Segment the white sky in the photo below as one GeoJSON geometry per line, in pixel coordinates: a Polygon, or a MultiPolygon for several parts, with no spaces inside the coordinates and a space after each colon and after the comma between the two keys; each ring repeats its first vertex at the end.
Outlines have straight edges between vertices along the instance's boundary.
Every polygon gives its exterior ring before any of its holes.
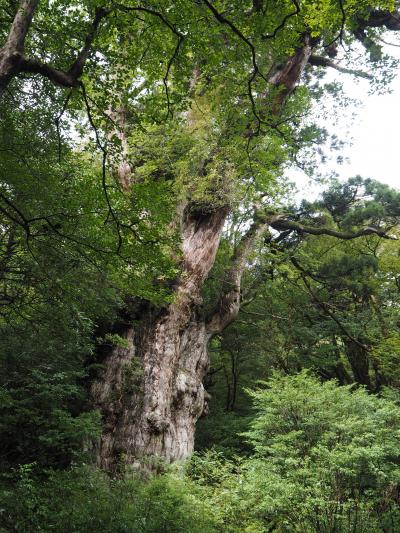
{"type": "Polygon", "coordinates": [[[350,163],[341,165],[338,169],[343,179],[359,173],[364,177],[370,177],[386,183],[394,187],[400,187],[400,96],[400,72],[391,85],[393,93],[381,95],[368,95],[364,82],[356,86],[350,82],[345,84],[356,90],[355,95],[362,100],[362,106],[358,112],[358,116],[354,124],[349,129],[350,133],[353,138],[353,143],[351,147],[346,147],[344,155],[350,159],[350,163]]]}
{"type": "MultiPolygon", "coordinates": [[[[345,162],[341,164],[330,162],[321,168],[325,171],[335,170],[343,180],[358,174],[365,178],[369,177],[388,184],[393,187],[400,189],[400,70],[390,87],[392,92],[384,94],[369,94],[369,83],[365,80],[354,80],[353,76],[333,71],[329,75],[330,79],[338,78],[343,81],[346,94],[351,97],[360,100],[361,104],[356,110],[356,118],[352,123],[346,115],[337,117],[338,124],[334,125],[334,119],[326,121],[324,125],[330,133],[334,132],[340,137],[349,135],[352,144],[345,146],[343,150],[334,155],[344,156],[345,162]]],[[[308,186],[308,179],[297,172],[290,172],[290,176],[301,190],[301,197],[315,196],[319,188],[314,185],[308,186]]],[[[385,47],[385,51],[396,57],[400,58],[400,48],[385,47]]]]}

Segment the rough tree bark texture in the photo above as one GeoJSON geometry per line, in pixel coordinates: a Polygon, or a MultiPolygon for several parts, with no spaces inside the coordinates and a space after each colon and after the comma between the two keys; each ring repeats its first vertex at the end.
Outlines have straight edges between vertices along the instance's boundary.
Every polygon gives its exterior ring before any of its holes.
{"type": "Polygon", "coordinates": [[[183,270],[181,278],[175,290],[175,299],[167,308],[155,311],[150,308],[143,313],[138,327],[128,326],[123,334],[129,347],[116,347],[106,361],[106,365],[100,380],[93,384],[92,390],[95,406],[101,410],[105,421],[105,429],[99,448],[98,459],[102,468],[113,470],[120,459],[129,464],[143,464],[148,456],[159,456],[168,461],[175,461],[186,457],[193,451],[195,424],[206,408],[207,396],[202,381],[208,366],[207,344],[210,337],[205,321],[199,316],[200,291],[214,261],[228,209],[221,208],[210,214],[184,214],[182,225],[183,270]]]}
{"type": "Polygon", "coordinates": [[[4,91],[12,78],[19,72],[21,59],[23,54],[25,39],[32,21],[33,16],[39,2],[39,0],[23,0],[16,14],[10,29],[8,37],[4,45],[0,50],[0,96],[4,91]]]}

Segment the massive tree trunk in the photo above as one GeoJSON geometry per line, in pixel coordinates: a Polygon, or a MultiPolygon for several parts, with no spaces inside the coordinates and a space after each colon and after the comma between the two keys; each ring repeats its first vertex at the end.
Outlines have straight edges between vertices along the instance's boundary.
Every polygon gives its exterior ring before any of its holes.
{"type": "Polygon", "coordinates": [[[255,243],[267,230],[268,226],[264,219],[258,217],[243,237],[235,252],[221,288],[220,297],[212,311],[206,316],[202,311],[201,289],[215,259],[226,218],[229,211],[227,207],[220,207],[214,211],[206,214],[187,211],[183,216],[182,227],[182,242],[183,260],[181,277],[174,290],[174,301],[166,307],[156,309],[149,305],[141,308],[135,319],[118,326],[116,332],[125,339],[125,344],[115,347],[104,360],[104,369],[96,382],[91,386],[94,405],[102,413],[104,421],[104,432],[98,448],[98,464],[104,469],[114,471],[125,464],[151,468],[155,467],[154,459],[158,457],[170,462],[187,458],[193,451],[196,421],[207,412],[208,395],[202,383],[209,364],[207,345],[212,336],[220,332],[236,318],[240,308],[240,284],[247,258],[255,243]]]}
{"type": "Polygon", "coordinates": [[[99,465],[108,470],[114,470],[120,461],[130,464],[143,464],[156,455],[167,461],[175,461],[186,457],[193,451],[195,423],[207,407],[207,395],[202,384],[208,365],[207,345],[211,333],[201,312],[201,299],[200,292],[206,277],[214,262],[227,212],[227,208],[220,208],[210,214],[185,213],[182,222],[182,243],[183,257],[182,274],[175,290],[174,301],[164,309],[155,309],[149,306],[141,314],[136,326],[127,324],[124,331],[120,333],[126,340],[127,346],[116,346],[105,360],[105,367],[99,380],[93,384],[92,391],[95,405],[103,413],[105,429],[98,451],[99,465]]]}
{"type": "MultiPolygon", "coordinates": [[[[338,238],[349,239],[372,233],[387,237],[381,230],[368,227],[357,232],[339,232],[329,228],[304,225],[283,215],[265,210],[262,203],[254,205],[253,221],[235,249],[221,285],[214,309],[206,317],[203,312],[201,298],[202,288],[215,259],[226,219],[230,211],[229,206],[211,204],[200,210],[189,202],[183,212],[178,209],[182,254],[181,274],[173,289],[173,302],[158,310],[149,304],[142,308],[139,315],[123,326],[119,333],[126,339],[126,346],[116,346],[104,360],[104,369],[92,388],[93,403],[103,415],[104,432],[98,447],[98,463],[103,469],[115,471],[119,465],[149,466],[157,456],[169,462],[185,459],[193,450],[196,420],[207,410],[207,394],[202,384],[208,365],[207,345],[212,336],[222,332],[236,317],[240,308],[241,278],[255,243],[263,237],[270,227],[279,232],[295,231],[301,234],[328,235],[338,238]]],[[[315,45],[307,35],[303,37],[303,44],[270,79],[270,85],[280,90],[272,91],[272,100],[266,95],[267,109],[272,117],[276,117],[297,84],[315,45]]],[[[131,170],[129,164],[122,164],[118,172],[122,190],[130,194],[129,174],[131,170]]],[[[123,143],[123,155],[128,146],[123,143]]]]}

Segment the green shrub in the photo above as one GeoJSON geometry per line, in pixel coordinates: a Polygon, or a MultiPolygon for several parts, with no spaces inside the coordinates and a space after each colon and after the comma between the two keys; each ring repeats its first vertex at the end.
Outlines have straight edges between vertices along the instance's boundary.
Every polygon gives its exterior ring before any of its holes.
{"type": "Polygon", "coordinates": [[[400,408],[393,402],[369,394],[363,389],[349,386],[340,387],[333,381],[322,383],[314,377],[304,372],[295,376],[276,376],[268,381],[264,387],[250,393],[253,398],[257,413],[246,435],[255,452],[250,458],[226,462],[220,454],[207,454],[193,459],[188,473],[194,479],[208,487],[210,497],[224,525],[224,531],[239,532],[263,532],[267,531],[286,532],[393,532],[400,531],[399,499],[400,475],[400,408]]]}
{"type": "Polygon", "coordinates": [[[106,533],[209,533],[217,531],[211,509],[202,500],[199,488],[188,480],[180,479],[172,473],[146,480],[136,478],[121,480],[110,480],[106,475],[95,469],[88,467],[73,468],[66,471],[52,471],[46,480],[33,476],[34,465],[26,465],[20,468],[17,484],[3,485],[1,496],[0,531],[24,533],[32,532],[83,533],[101,532],[106,533]]]}

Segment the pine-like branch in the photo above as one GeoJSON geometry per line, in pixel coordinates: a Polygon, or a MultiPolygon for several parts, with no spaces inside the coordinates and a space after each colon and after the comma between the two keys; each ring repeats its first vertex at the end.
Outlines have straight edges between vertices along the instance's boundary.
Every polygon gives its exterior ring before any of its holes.
{"type": "Polygon", "coordinates": [[[292,230],[301,234],[324,235],[330,236],[344,240],[350,240],[368,235],[376,235],[384,239],[397,240],[396,236],[387,234],[384,230],[370,226],[366,227],[354,232],[338,231],[328,227],[321,227],[307,226],[295,221],[289,219],[283,215],[275,215],[270,218],[269,223],[272,228],[278,231],[283,231],[292,230]]]}
{"type": "Polygon", "coordinates": [[[232,257],[230,266],[225,274],[219,299],[217,304],[207,319],[207,330],[211,335],[223,331],[236,317],[239,312],[241,304],[241,283],[243,274],[249,261],[250,256],[256,244],[265,234],[269,232],[269,228],[287,234],[292,231],[302,234],[319,235],[325,235],[344,240],[350,240],[369,235],[375,235],[386,239],[397,240],[396,236],[388,234],[383,230],[369,226],[353,232],[338,231],[328,227],[320,227],[308,226],[289,219],[283,214],[265,214],[260,211],[256,211],[253,223],[240,241],[232,257]]]}

